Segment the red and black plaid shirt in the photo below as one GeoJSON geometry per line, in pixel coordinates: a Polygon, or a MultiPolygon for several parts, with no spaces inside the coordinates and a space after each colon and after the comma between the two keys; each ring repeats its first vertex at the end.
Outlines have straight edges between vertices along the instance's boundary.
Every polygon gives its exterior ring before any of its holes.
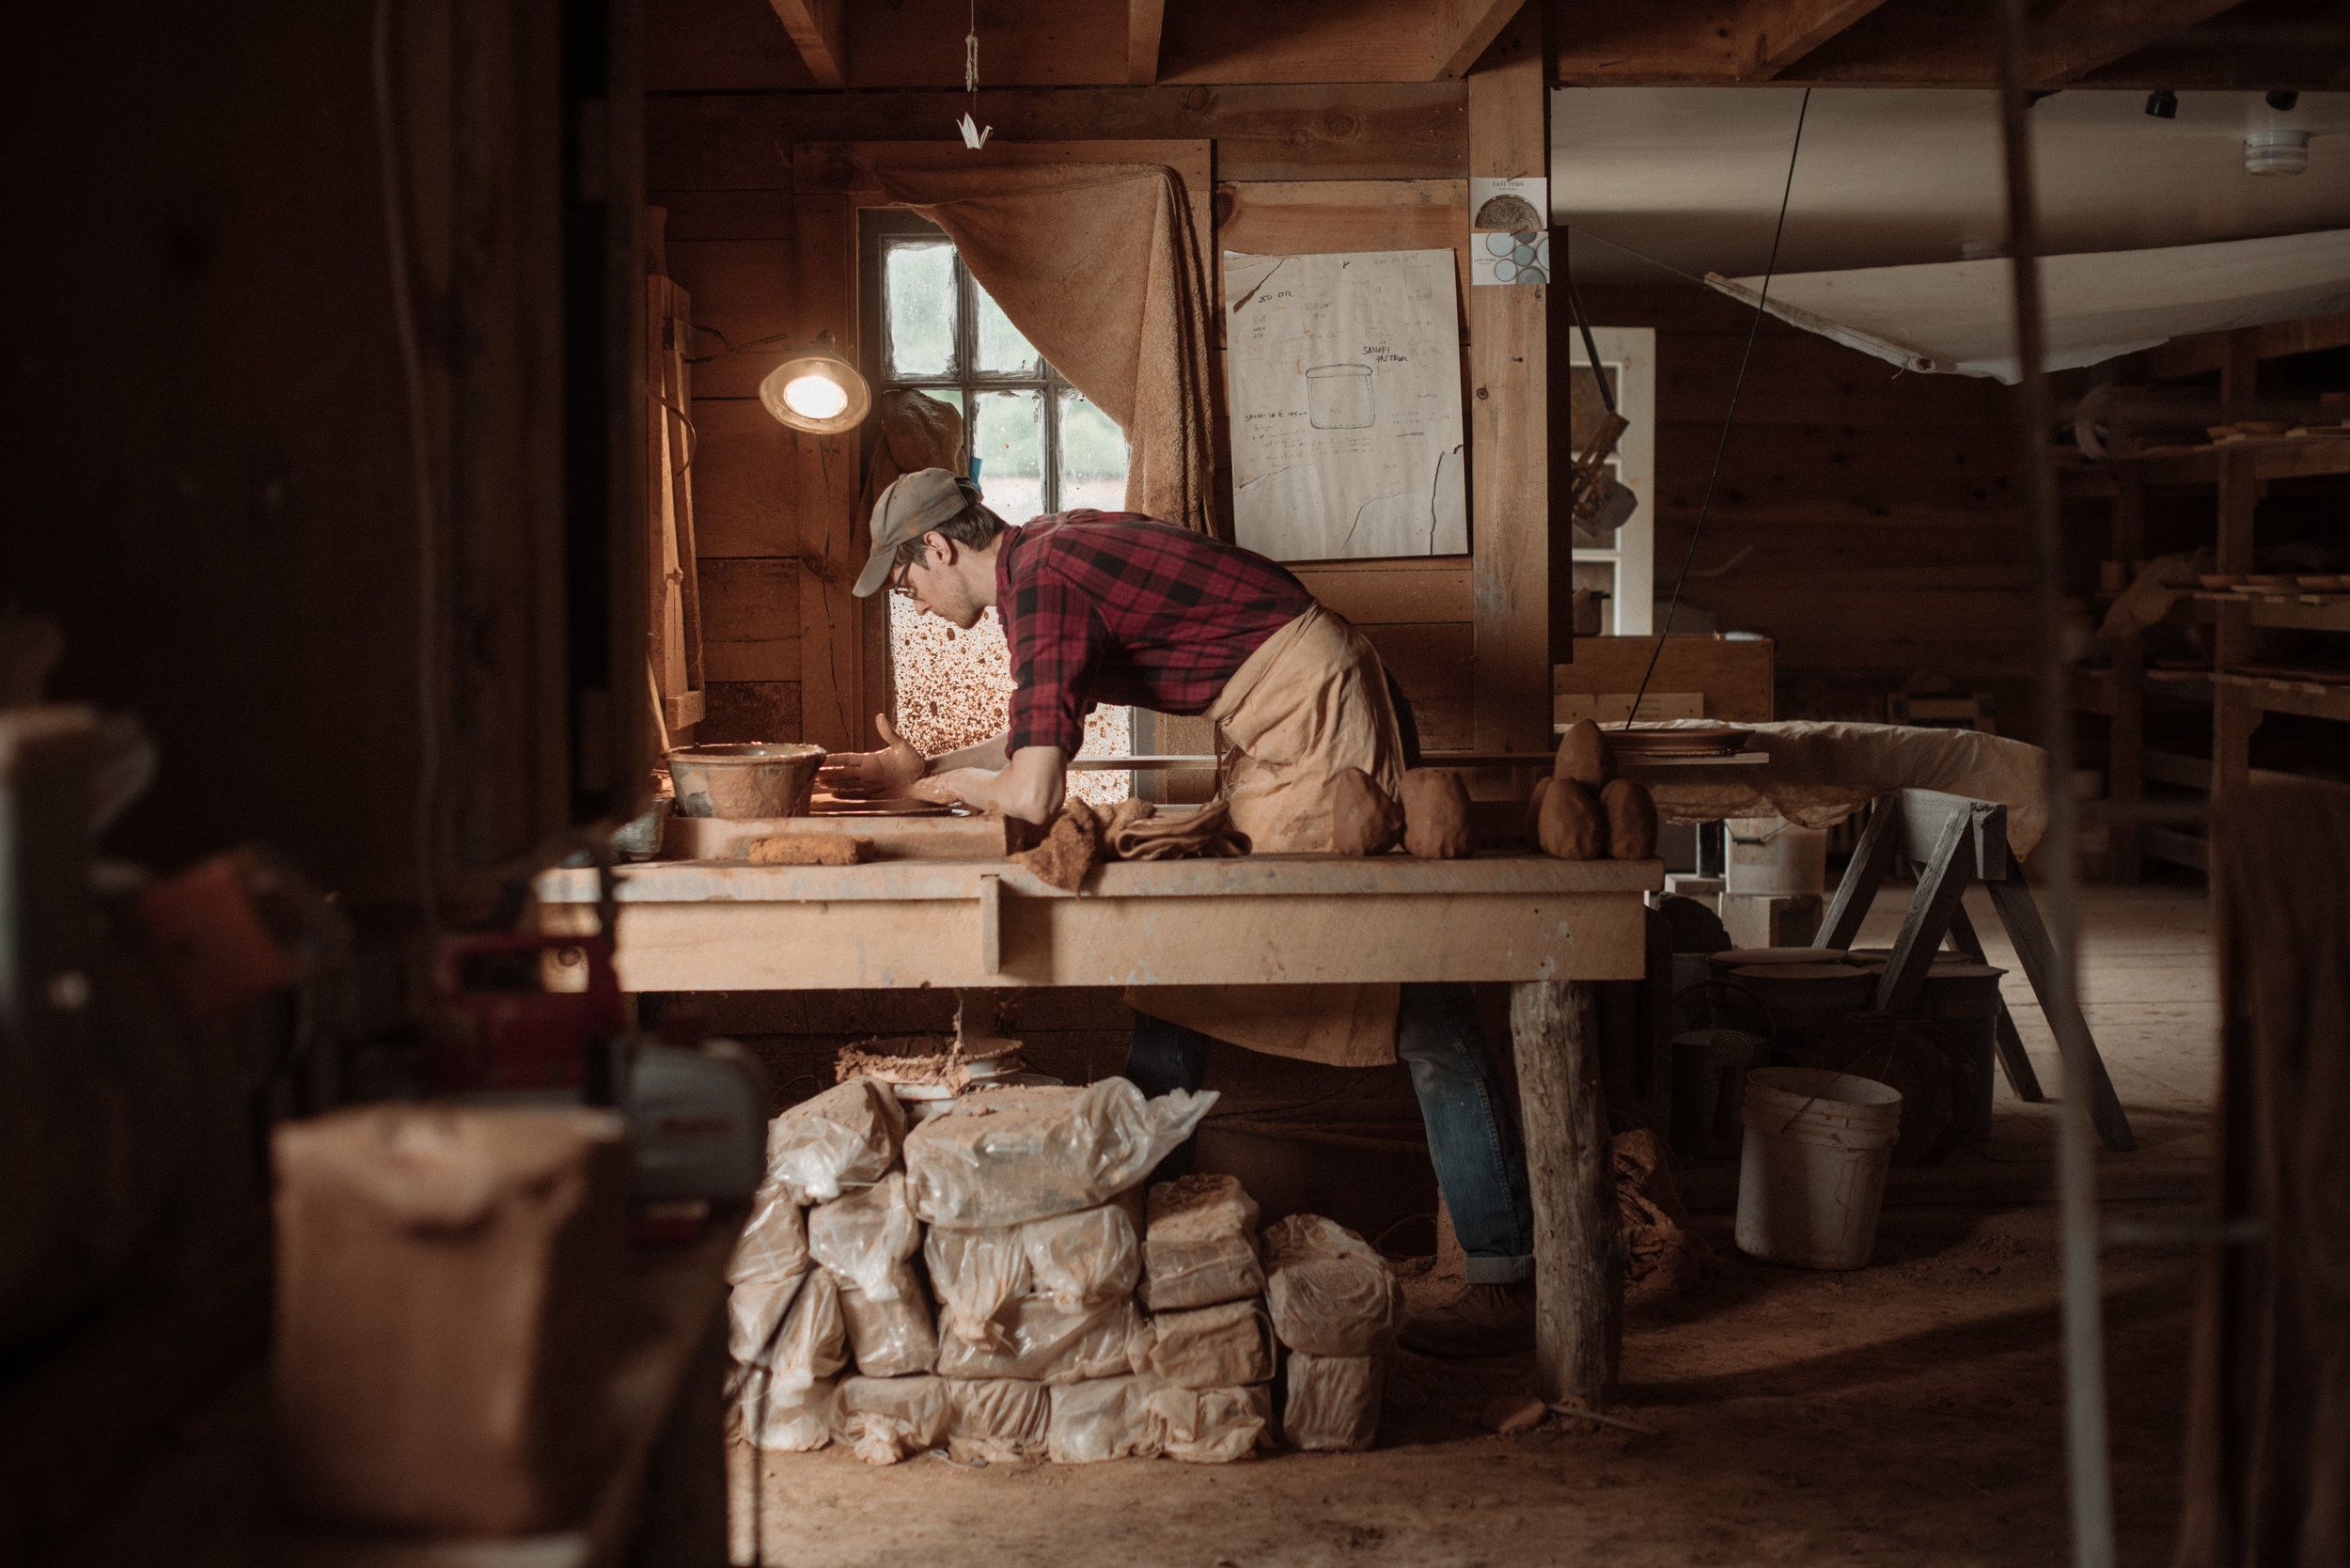
{"type": "Polygon", "coordinates": [[[1040,517],[1005,534],[997,562],[997,598],[1016,688],[1010,701],[1009,750],[1050,745],[1073,757],[1081,745],[1084,716],[1098,703],[1132,705],[1167,713],[1196,714],[1209,706],[1239,666],[1276,631],[1307,610],[1314,601],[1292,572],[1261,556],[1139,514],[1075,510],[1040,517]]]}

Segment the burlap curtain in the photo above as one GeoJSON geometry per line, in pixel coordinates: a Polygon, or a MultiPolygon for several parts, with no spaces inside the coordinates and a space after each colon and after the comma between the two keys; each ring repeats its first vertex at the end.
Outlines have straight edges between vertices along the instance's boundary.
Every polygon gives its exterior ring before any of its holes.
{"type": "Polygon", "coordinates": [[[1054,367],[1124,430],[1130,449],[1126,508],[1223,539],[1231,537],[1214,485],[1209,365],[1211,318],[1203,270],[1181,179],[1172,169],[1152,165],[1089,164],[877,171],[883,191],[947,231],[972,274],[1054,367]]]}

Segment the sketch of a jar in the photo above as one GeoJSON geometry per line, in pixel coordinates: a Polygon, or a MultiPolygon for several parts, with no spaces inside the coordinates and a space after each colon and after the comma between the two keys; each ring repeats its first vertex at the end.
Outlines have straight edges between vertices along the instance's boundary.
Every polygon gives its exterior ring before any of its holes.
{"type": "Polygon", "coordinates": [[[1372,368],[1360,363],[1317,365],[1307,369],[1309,424],[1319,430],[1346,430],[1370,428],[1375,423],[1372,368]]]}

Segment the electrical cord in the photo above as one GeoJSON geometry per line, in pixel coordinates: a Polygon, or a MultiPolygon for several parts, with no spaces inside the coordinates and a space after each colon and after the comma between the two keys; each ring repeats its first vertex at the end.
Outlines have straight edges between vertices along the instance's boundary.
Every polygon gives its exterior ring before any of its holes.
{"type": "Polygon", "coordinates": [[[1631,729],[1646,689],[1652,680],[1675,615],[1716,492],[1752,352],[1764,314],[1783,235],[1811,89],[1804,89],[1769,255],[1700,505],[1650,658],[1622,728],[1631,729]]]}
{"type": "Polygon", "coordinates": [[[434,652],[439,619],[437,599],[437,523],[431,470],[431,433],[422,348],[415,317],[410,259],[411,229],[402,196],[404,179],[398,143],[400,125],[391,58],[397,0],[376,0],[371,52],[371,71],[394,321],[399,342],[410,432],[413,494],[416,526],[418,778],[412,840],[422,925],[428,937],[437,932],[436,823],[439,794],[440,744],[439,691],[434,652]]]}

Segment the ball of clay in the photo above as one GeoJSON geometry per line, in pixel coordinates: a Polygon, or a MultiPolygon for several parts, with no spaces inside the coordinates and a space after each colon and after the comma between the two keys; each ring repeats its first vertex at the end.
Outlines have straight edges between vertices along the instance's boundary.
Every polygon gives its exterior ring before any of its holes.
{"type": "Polygon", "coordinates": [[[1621,777],[1604,786],[1599,802],[1607,827],[1609,857],[1622,860],[1650,859],[1656,854],[1657,816],[1653,796],[1646,785],[1621,777]]]}
{"type": "Polygon", "coordinates": [[[1411,855],[1423,858],[1463,858],[1471,852],[1467,793],[1457,774],[1444,769],[1415,769],[1404,774],[1398,794],[1405,818],[1404,846],[1411,855]]]}
{"type": "Polygon", "coordinates": [[[1529,843],[1539,843],[1539,821],[1542,805],[1546,793],[1557,781],[1554,775],[1543,775],[1535,779],[1527,807],[1525,836],[1529,843]]]}
{"type": "Polygon", "coordinates": [[[1330,833],[1332,853],[1350,855],[1374,855],[1389,852],[1402,837],[1403,814],[1402,808],[1362,769],[1350,768],[1339,773],[1331,787],[1330,833]]]}
{"type": "Polygon", "coordinates": [[[1558,858],[1581,861],[1602,858],[1606,841],[1605,819],[1594,794],[1582,784],[1558,779],[1543,795],[1537,821],[1537,840],[1543,853],[1558,858]]]}
{"type": "Polygon", "coordinates": [[[1579,784],[1596,792],[1608,778],[1607,755],[1601,730],[1594,722],[1587,719],[1571,723],[1562,736],[1554,763],[1554,776],[1579,784]]]}

